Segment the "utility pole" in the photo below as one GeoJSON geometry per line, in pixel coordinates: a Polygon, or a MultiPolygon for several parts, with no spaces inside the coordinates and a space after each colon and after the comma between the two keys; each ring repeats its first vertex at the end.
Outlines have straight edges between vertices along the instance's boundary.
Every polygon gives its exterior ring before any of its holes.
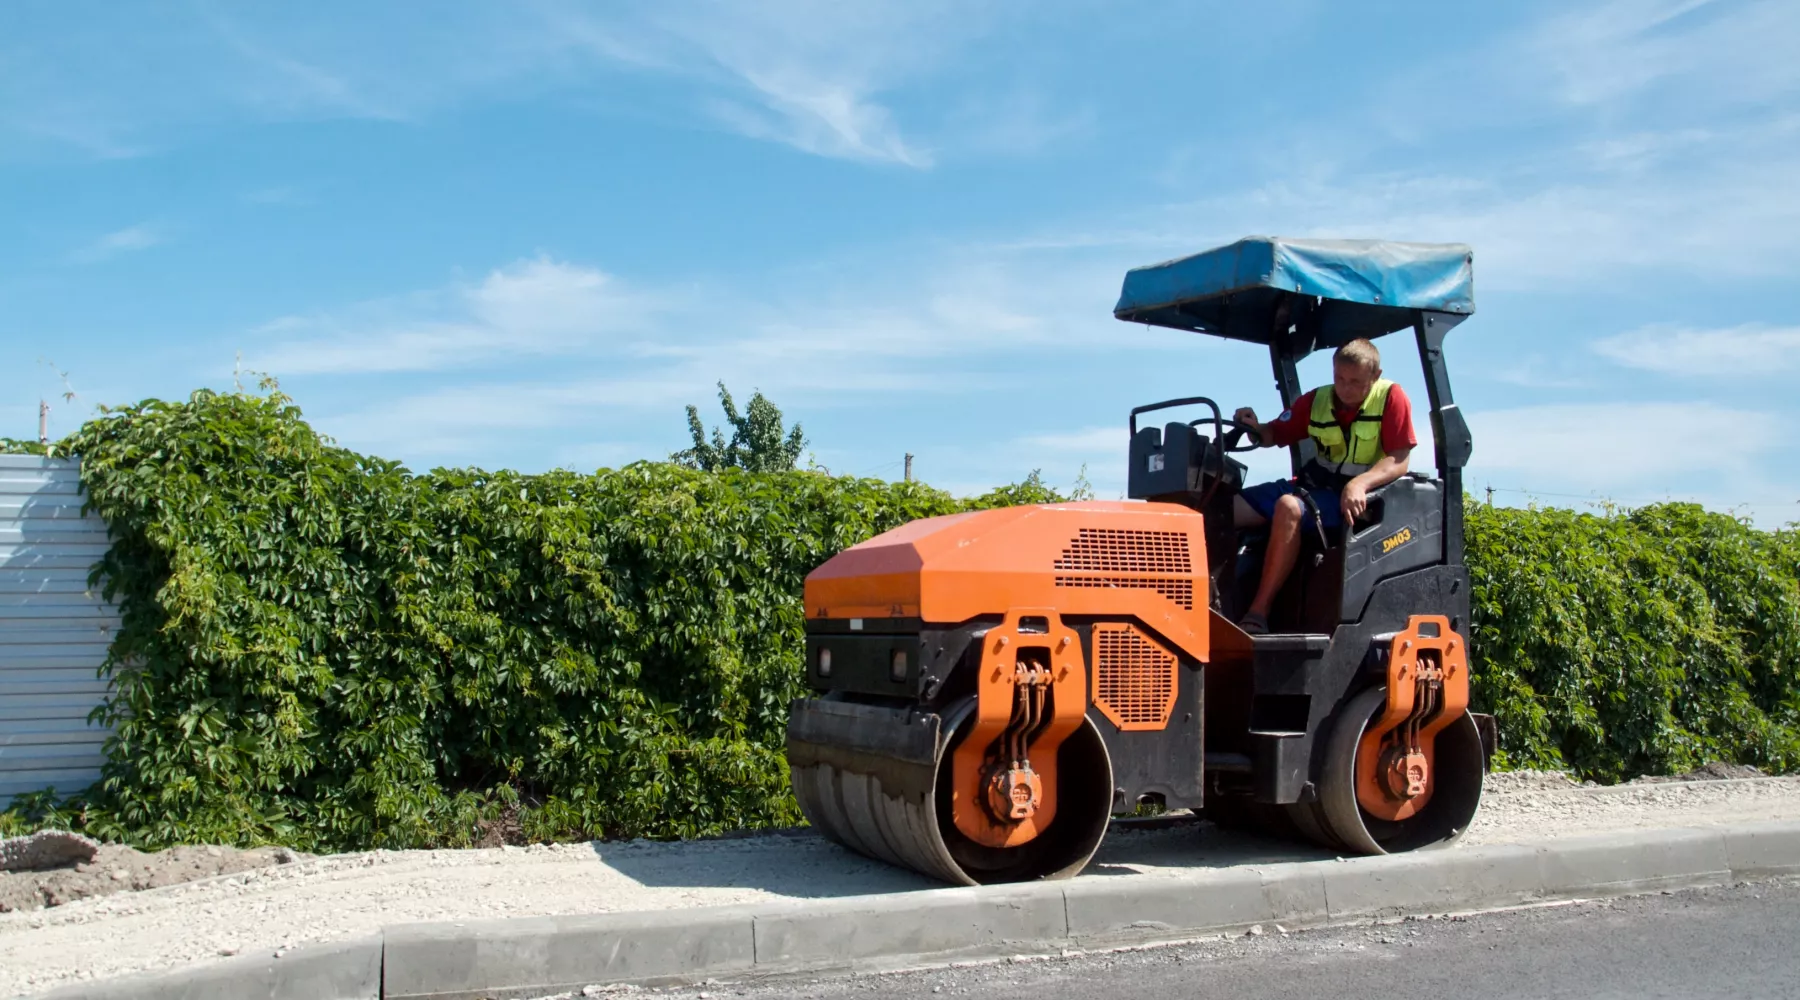
{"type": "Polygon", "coordinates": [[[39,419],[40,417],[39,429],[40,445],[48,447],[48,430],[47,425],[50,406],[47,400],[40,400],[39,419]]]}
{"type": "Polygon", "coordinates": [[[1487,505],[1490,509],[1493,505],[1494,488],[1491,485],[1486,487],[1487,505]]]}
{"type": "Polygon", "coordinates": [[[906,453],[904,457],[904,479],[907,483],[912,481],[912,464],[914,456],[910,453],[906,453]]]}

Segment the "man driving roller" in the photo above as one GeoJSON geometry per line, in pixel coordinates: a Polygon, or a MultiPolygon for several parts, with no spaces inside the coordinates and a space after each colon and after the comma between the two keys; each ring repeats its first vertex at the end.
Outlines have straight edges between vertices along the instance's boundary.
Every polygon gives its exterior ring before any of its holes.
{"type": "Polygon", "coordinates": [[[1357,339],[1344,344],[1333,355],[1333,383],[1303,395],[1275,420],[1263,425],[1249,406],[1235,413],[1237,423],[1254,429],[1259,446],[1288,447],[1310,436],[1317,446],[1317,457],[1303,469],[1299,480],[1280,480],[1245,488],[1235,500],[1234,521],[1239,528],[1271,526],[1260,586],[1240,625],[1247,634],[1267,633],[1271,603],[1296,562],[1302,530],[1312,530],[1313,514],[1301,496],[1310,497],[1323,528],[1330,530],[1355,521],[1366,511],[1368,492],[1392,482],[1407,472],[1410,452],[1418,444],[1412,424],[1410,402],[1401,387],[1381,377],[1379,352],[1368,339],[1357,339]]]}

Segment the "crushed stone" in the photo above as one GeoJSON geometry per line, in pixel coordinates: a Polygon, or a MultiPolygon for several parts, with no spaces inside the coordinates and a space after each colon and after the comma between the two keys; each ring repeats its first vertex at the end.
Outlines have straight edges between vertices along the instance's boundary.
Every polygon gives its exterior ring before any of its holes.
{"type": "Polygon", "coordinates": [[[1727,780],[1766,777],[1761,770],[1753,766],[1719,762],[1711,762],[1697,769],[1680,775],[1668,776],[1643,776],[1632,780],[1629,784],[1659,783],[1702,780],[1727,780]]]}
{"type": "MultiPolygon", "coordinates": [[[[1518,770],[1488,774],[1484,783],[1484,794],[1505,793],[1535,790],[1557,790],[1578,788],[1584,785],[1565,771],[1531,770],[1518,770]]],[[[1587,786],[1593,787],[1590,781],[1587,786]]]]}
{"type": "MultiPolygon", "coordinates": [[[[109,977],[225,960],[222,956],[289,949],[368,935],[394,923],[652,910],[919,890],[937,885],[920,876],[854,855],[809,832],[680,843],[600,842],[459,850],[373,851],[279,862],[278,849],[178,848],[152,855],[107,845],[85,866],[106,888],[52,907],[0,913],[0,996],[35,993],[84,979],[109,977]],[[188,859],[214,870],[187,882],[174,877],[188,859]],[[151,858],[170,856],[162,881],[150,873],[151,858]],[[112,882],[114,869],[126,870],[127,881],[112,882]]],[[[1730,825],[1776,819],[1800,820],[1800,778],[1721,781],[1650,782],[1599,788],[1580,786],[1561,773],[1516,773],[1491,775],[1480,812],[1463,842],[1470,845],[1528,842],[1635,829],[1730,825]]],[[[1173,876],[1201,868],[1331,857],[1316,849],[1233,832],[1196,820],[1146,829],[1118,829],[1109,834],[1084,879],[1118,875],[1173,876]]],[[[7,880],[55,874],[39,872],[2,875],[7,880]]]]}

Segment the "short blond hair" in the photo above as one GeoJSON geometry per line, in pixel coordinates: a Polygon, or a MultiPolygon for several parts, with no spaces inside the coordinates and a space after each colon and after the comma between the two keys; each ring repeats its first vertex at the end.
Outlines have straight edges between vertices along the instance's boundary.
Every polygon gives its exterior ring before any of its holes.
{"type": "Polygon", "coordinates": [[[1354,364],[1362,366],[1366,371],[1379,371],[1381,362],[1379,351],[1371,341],[1365,338],[1357,338],[1346,343],[1337,349],[1333,357],[1334,364],[1354,364]]]}

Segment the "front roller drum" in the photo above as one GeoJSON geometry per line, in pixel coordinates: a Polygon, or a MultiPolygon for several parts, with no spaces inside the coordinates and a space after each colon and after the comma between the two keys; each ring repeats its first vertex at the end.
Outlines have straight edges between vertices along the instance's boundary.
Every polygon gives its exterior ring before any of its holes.
{"type": "Polygon", "coordinates": [[[821,700],[796,701],[789,727],[788,751],[793,788],[806,819],[826,837],[854,851],[952,884],[971,885],[1070,877],[1086,866],[1104,835],[1110,815],[1112,776],[1104,742],[1088,720],[1058,748],[1055,775],[1059,807],[1054,819],[1035,838],[1013,847],[990,847],[976,842],[956,827],[952,806],[954,752],[974,726],[973,699],[954,707],[943,716],[918,710],[821,700]]]}

